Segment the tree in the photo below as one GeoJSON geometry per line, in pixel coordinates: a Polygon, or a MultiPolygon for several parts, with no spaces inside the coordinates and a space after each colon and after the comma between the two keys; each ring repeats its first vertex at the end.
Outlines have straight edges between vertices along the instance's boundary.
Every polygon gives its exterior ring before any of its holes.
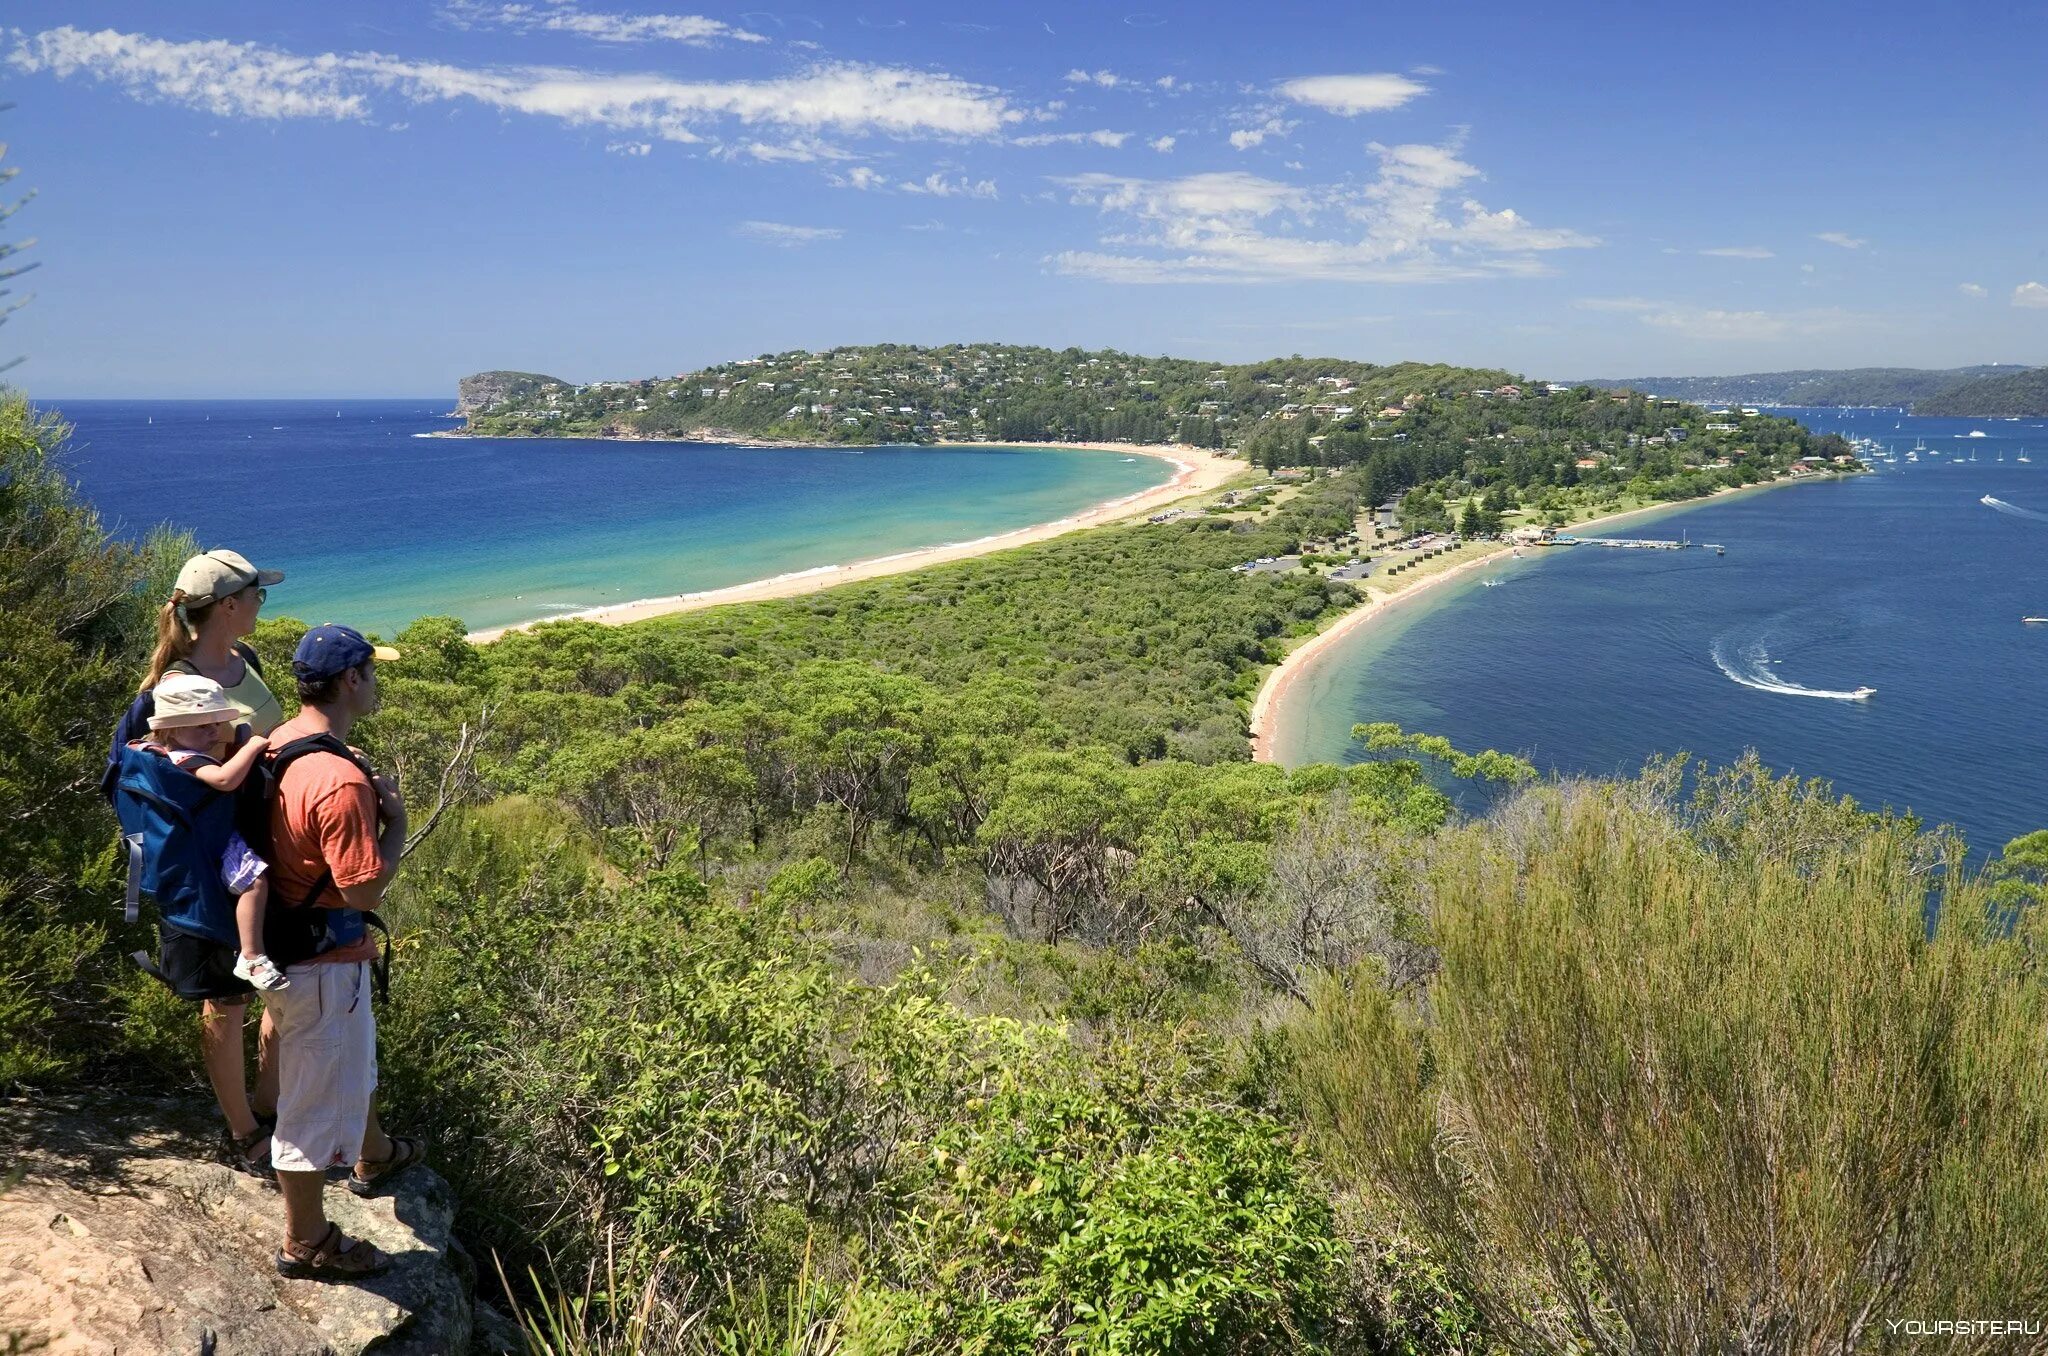
{"type": "MultiPolygon", "coordinates": [[[[35,263],[21,264],[7,262],[36,242],[32,238],[20,241],[0,240],[0,285],[36,267],[35,263]]],[[[31,191],[12,202],[0,201],[0,225],[4,225],[35,196],[31,191]]],[[[12,182],[20,172],[18,167],[0,165],[0,189],[12,182]]],[[[0,324],[15,310],[26,304],[27,298],[11,303],[0,302],[0,324]]],[[[18,363],[21,359],[17,358],[0,362],[0,372],[18,363]]],[[[0,299],[10,295],[8,288],[0,286],[0,299]]],[[[7,148],[5,143],[0,143],[0,158],[4,158],[7,148]]],[[[4,111],[13,105],[0,105],[0,111],[4,111]]]]}

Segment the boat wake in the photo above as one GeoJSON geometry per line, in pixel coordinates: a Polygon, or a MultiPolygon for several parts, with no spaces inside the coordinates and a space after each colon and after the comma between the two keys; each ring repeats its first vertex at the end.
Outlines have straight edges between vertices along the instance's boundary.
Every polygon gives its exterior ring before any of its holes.
{"type": "Polygon", "coordinates": [[[2008,515],[2036,521],[2048,522],[2048,513],[2020,507],[1989,495],[1980,498],[1980,503],[1997,511],[2008,515]]]}
{"type": "Polygon", "coordinates": [[[1770,670],[1771,660],[1763,643],[1755,642],[1737,651],[1725,641],[1716,640],[1711,654],[1717,667],[1728,679],[1748,688],[1783,695],[1846,701],[1863,701],[1874,695],[1875,689],[1868,687],[1845,690],[1816,689],[1786,681],[1770,670]]]}

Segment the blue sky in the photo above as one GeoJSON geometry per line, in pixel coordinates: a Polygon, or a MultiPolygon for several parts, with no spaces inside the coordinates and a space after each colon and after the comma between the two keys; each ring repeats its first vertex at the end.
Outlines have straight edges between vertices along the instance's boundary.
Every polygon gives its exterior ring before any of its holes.
{"type": "Polygon", "coordinates": [[[7,227],[41,265],[13,286],[34,299],[0,330],[0,355],[27,355],[9,379],[45,396],[444,394],[464,372],[506,366],[583,379],[669,373],[764,350],[866,342],[1019,341],[1236,360],[1290,353],[1500,365],[1543,377],[1725,372],[1786,367],[2048,361],[2048,7],[1857,5],[1170,5],[629,7],[620,0],[353,0],[348,4],[12,2],[0,35],[7,162],[38,195],[7,227]]]}

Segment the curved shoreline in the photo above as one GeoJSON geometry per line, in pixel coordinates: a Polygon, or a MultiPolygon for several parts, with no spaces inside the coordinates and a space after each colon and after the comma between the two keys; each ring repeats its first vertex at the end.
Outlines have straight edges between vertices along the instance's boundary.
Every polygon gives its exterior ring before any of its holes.
{"type": "Polygon", "coordinates": [[[720,606],[793,597],[1048,540],[1085,528],[1100,526],[1153,512],[1190,495],[1214,491],[1248,468],[1244,462],[1220,456],[1211,450],[1175,445],[1131,445],[1108,443],[939,443],[944,447],[1011,447],[1114,452],[1166,461],[1176,469],[1166,483],[1099,503],[1067,517],[962,542],[942,543],[841,564],[828,564],[716,589],[613,604],[470,632],[469,640],[481,644],[549,622],[578,620],[617,625],[720,606]]]}
{"type": "MultiPolygon", "coordinates": [[[[1405,603],[1498,558],[1512,547],[1505,541],[1438,574],[1391,593],[1365,589],[1365,600],[1291,651],[1262,680],[1250,711],[1248,729],[1254,762],[1279,762],[1276,751],[1281,711],[1289,692],[1341,640],[1405,603]]],[[[1825,483],[1836,477],[1781,478],[1738,488],[1719,490],[1700,498],[1647,505],[1570,524],[1567,528],[1573,534],[1648,515],[1681,512],[1734,496],[1792,484],[1825,483]]]]}

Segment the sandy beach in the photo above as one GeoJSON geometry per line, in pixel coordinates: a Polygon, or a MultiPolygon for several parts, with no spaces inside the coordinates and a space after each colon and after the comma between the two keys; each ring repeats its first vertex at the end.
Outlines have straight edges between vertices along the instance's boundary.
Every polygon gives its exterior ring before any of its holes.
{"type": "MultiPolygon", "coordinates": [[[[1246,463],[1203,449],[1173,445],[1140,446],[1110,443],[1030,443],[1017,446],[1101,451],[1158,458],[1174,465],[1174,475],[1158,487],[1105,502],[1065,518],[978,539],[901,552],[845,564],[821,566],[720,589],[628,602],[472,632],[472,642],[487,643],[506,633],[553,621],[582,620],[618,625],[718,606],[788,598],[1049,540],[1075,531],[1150,515],[1187,497],[1214,491],[1248,470],[1246,463]]],[[[986,446],[972,443],[940,443],[944,446],[986,446]]]]}
{"type": "MultiPolygon", "coordinates": [[[[1367,588],[1366,600],[1294,649],[1266,676],[1255,697],[1248,722],[1254,761],[1276,762],[1276,736],[1284,703],[1303,677],[1344,638],[1447,583],[1466,576],[1512,549],[1506,542],[1401,590],[1390,592],[1367,588]]],[[[1568,525],[1565,530],[1573,535],[1653,514],[1680,511],[1726,497],[1802,482],[1788,478],[1756,485],[1720,490],[1696,500],[1652,504],[1568,525]]]]}

